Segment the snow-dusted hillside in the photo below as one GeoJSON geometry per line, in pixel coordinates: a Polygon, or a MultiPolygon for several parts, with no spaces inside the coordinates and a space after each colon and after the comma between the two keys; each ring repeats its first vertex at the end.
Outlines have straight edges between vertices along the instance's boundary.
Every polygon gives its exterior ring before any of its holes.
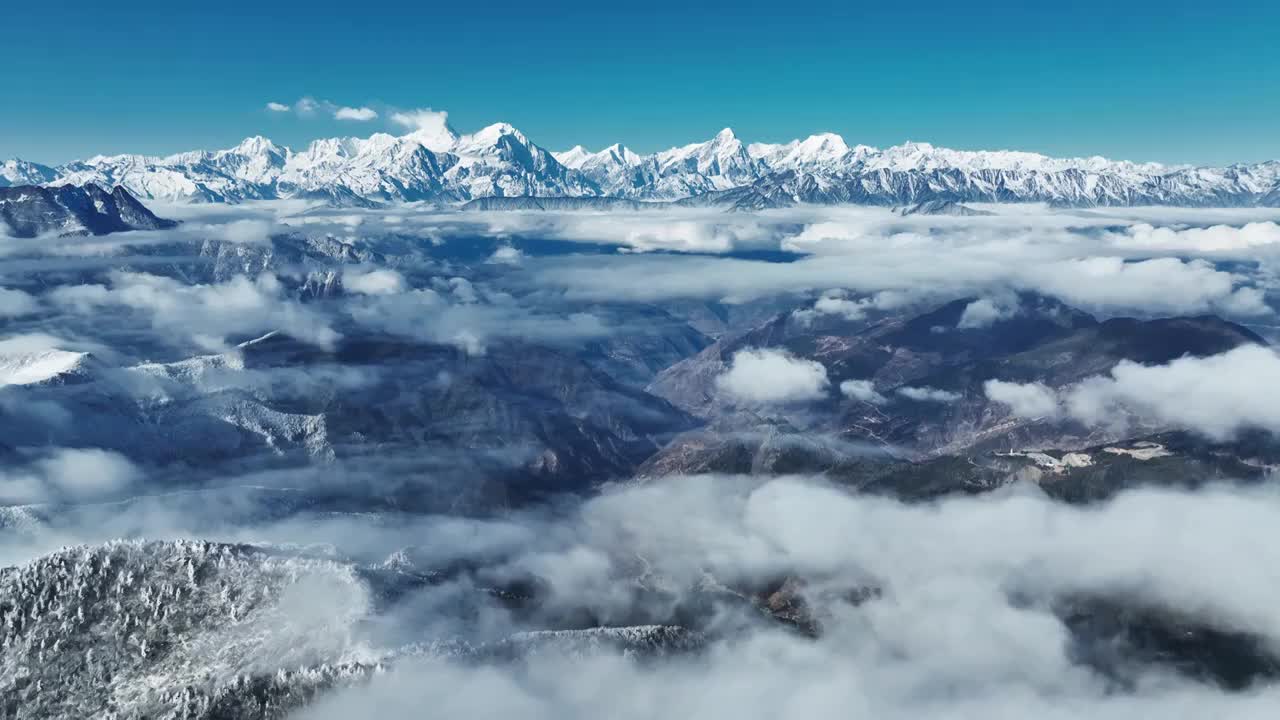
{"type": "Polygon", "coordinates": [[[709,140],[642,156],[617,143],[595,153],[579,146],[563,152],[549,152],[507,123],[496,123],[471,134],[458,134],[446,125],[401,136],[379,133],[367,138],[322,138],[297,151],[254,136],[226,150],[185,152],[165,157],[132,155],[98,156],[53,168],[13,159],[0,166],[0,184],[119,184],[141,198],[217,202],[296,197],[324,199],[343,204],[423,200],[457,202],[490,197],[606,197],[666,201],[705,196],[707,205],[763,207],[802,203],[912,204],[930,200],[1040,202],[1077,206],[1114,205],[1244,206],[1280,204],[1280,161],[1222,167],[1176,167],[1109,160],[1101,157],[1057,158],[1017,151],[961,151],[912,142],[884,149],[850,144],[837,134],[823,133],[781,144],[744,143],[727,127],[709,140]]]}
{"type": "Polygon", "coordinates": [[[401,635],[388,644],[367,635],[388,594],[421,587],[422,578],[281,549],[197,541],[114,541],[102,545],[70,547],[18,567],[0,569],[0,712],[6,718],[281,718],[331,689],[357,684],[399,663],[425,659],[452,659],[467,662],[502,662],[549,654],[576,657],[605,653],[650,657],[697,651],[707,642],[700,632],[660,625],[523,632],[480,644],[449,638],[428,641],[401,635]]]}
{"type": "Polygon", "coordinates": [[[22,352],[0,352],[0,387],[11,385],[33,385],[43,383],[54,383],[81,375],[85,372],[90,357],[89,353],[68,351],[52,348],[47,348],[22,352]]]}
{"type": "Polygon", "coordinates": [[[120,542],[67,549],[21,567],[0,570],[0,695],[6,698],[6,717],[203,717],[210,702],[251,680],[303,673],[296,684],[334,684],[343,673],[333,666],[357,667],[367,656],[353,640],[355,625],[371,609],[368,589],[351,566],[320,559],[279,556],[250,547],[184,541],[178,542],[120,542]]]}

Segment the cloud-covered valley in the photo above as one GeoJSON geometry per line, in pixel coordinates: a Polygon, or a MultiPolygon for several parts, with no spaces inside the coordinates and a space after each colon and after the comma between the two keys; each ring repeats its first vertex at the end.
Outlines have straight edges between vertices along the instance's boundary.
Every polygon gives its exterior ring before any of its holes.
{"type": "Polygon", "coordinates": [[[0,648],[0,690],[36,716],[201,717],[347,718],[375,706],[386,718],[417,717],[425,706],[465,716],[601,717],[800,717],[852,712],[883,717],[1270,717],[1280,699],[1280,584],[1270,569],[1280,552],[1274,469],[1280,466],[1280,357],[1274,352],[1278,218],[1272,210],[1082,209],[983,205],[988,215],[905,215],[887,208],[803,207],[749,213],[678,207],[614,211],[461,211],[425,203],[363,208],[283,200],[232,205],[152,205],[177,228],[4,240],[0,258],[0,553],[6,629],[0,648]],[[105,638],[91,657],[64,633],[105,638]]]}

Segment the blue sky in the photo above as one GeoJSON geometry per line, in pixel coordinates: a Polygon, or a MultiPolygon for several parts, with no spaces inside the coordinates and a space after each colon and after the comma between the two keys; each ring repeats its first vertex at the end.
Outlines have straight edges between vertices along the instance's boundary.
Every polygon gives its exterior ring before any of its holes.
{"type": "Polygon", "coordinates": [[[1257,1],[965,2],[828,3],[564,2],[249,2],[183,3],[134,0],[111,2],[7,2],[0,51],[6,59],[0,119],[0,155],[54,163],[98,153],[135,152],[162,154],[199,147],[226,147],[259,132],[290,146],[318,137],[385,130],[389,107],[446,109],[454,126],[463,132],[500,120],[511,122],[544,147],[560,150],[580,141],[592,150],[620,140],[643,152],[705,139],[728,124],[745,140],[780,141],[821,131],[839,132],[850,142],[884,146],[912,139],[959,148],[1006,148],[1172,162],[1220,163],[1280,158],[1280,4],[1257,1]],[[303,96],[378,109],[383,117],[367,124],[265,111],[267,101],[292,102],[303,96]]]}

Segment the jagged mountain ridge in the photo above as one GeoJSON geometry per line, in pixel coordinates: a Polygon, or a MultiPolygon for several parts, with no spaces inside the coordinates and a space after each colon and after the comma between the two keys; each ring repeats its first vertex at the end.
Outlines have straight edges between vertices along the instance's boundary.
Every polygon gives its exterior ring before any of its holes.
{"type": "Polygon", "coordinates": [[[744,143],[727,127],[710,140],[643,156],[618,143],[593,154],[580,146],[564,152],[549,152],[507,123],[497,123],[465,136],[446,128],[440,132],[320,139],[298,151],[252,136],[231,149],[187,152],[164,157],[133,155],[99,156],[53,168],[13,159],[0,166],[0,183],[86,184],[121,185],[143,199],[231,202],[271,198],[319,198],[342,204],[394,201],[462,202],[489,197],[565,197],[668,201],[699,197],[707,204],[744,208],[786,206],[794,203],[909,205],[930,201],[975,202],[1042,202],[1071,206],[1125,205],[1266,206],[1280,204],[1280,161],[1213,167],[1168,166],[1090,158],[1054,158],[1027,152],[954,150],[913,142],[884,149],[848,144],[839,135],[824,133],[783,144],[744,143]]]}
{"type": "Polygon", "coordinates": [[[12,159],[0,163],[0,187],[8,187],[18,185],[35,185],[53,181],[57,176],[57,172],[50,167],[18,159],[12,159]]]}

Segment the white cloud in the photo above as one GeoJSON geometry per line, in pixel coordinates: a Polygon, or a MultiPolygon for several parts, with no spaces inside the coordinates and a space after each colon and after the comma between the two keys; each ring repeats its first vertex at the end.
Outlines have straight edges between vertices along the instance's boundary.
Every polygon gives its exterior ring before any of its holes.
{"type": "Polygon", "coordinates": [[[1243,287],[1237,289],[1226,297],[1216,302],[1214,309],[1228,316],[1236,316],[1250,318],[1256,318],[1272,314],[1274,310],[1265,302],[1266,294],[1263,289],[1252,287],[1243,287]]]}
{"type": "Polygon", "coordinates": [[[11,318],[32,314],[39,309],[39,302],[32,296],[24,291],[20,290],[0,287],[0,317],[11,318]]]}
{"type": "Polygon", "coordinates": [[[430,108],[410,110],[394,112],[391,116],[392,121],[410,130],[435,129],[442,129],[447,127],[448,113],[444,111],[437,111],[430,108]]]}
{"type": "Polygon", "coordinates": [[[227,335],[279,330],[299,339],[323,347],[332,347],[340,336],[318,312],[286,296],[283,287],[274,275],[264,273],[253,280],[241,275],[221,284],[187,285],[170,278],[142,273],[115,271],[109,274],[110,286],[100,285],[62,286],[47,293],[46,298],[58,305],[84,313],[94,313],[105,307],[127,308],[147,315],[156,329],[189,339],[205,349],[218,350],[225,348],[227,335]]]}
{"type": "Polygon", "coordinates": [[[1126,229],[1124,241],[1137,247],[1149,250],[1163,250],[1217,253],[1256,249],[1280,243],[1280,225],[1272,221],[1247,223],[1240,227],[1221,225],[1199,228],[1174,228],[1165,226],[1157,227],[1147,223],[1139,223],[1126,229]]]}
{"type": "MultiPolygon", "coordinates": [[[[953,297],[1014,289],[1042,293],[1089,311],[1165,314],[1223,313],[1265,315],[1271,312],[1261,301],[1263,295],[1239,274],[1217,269],[1207,261],[1161,258],[1132,262],[1113,256],[1059,259],[1042,257],[1051,253],[1033,243],[1010,243],[997,247],[966,250],[948,247],[944,241],[905,249],[877,248],[856,256],[814,256],[787,263],[754,261],[731,258],[685,258],[666,256],[613,256],[609,261],[560,258],[538,269],[538,279],[578,297],[649,301],[670,298],[752,299],[786,292],[810,292],[841,285],[856,293],[900,292],[953,297]],[[948,263],[937,263],[938,253],[948,253],[948,263]]],[[[856,313],[865,307],[833,304],[856,313]]]]}
{"type": "Polygon", "coordinates": [[[957,393],[926,386],[921,387],[906,386],[896,389],[897,394],[912,400],[920,402],[952,403],[963,397],[957,393]]]}
{"type": "Polygon", "coordinates": [[[524,255],[518,248],[509,245],[505,245],[496,249],[488,259],[487,263],[491,264],[512,265],[521,265],[524,259],[524,255]]]}
{"type": "Polygon", "coordinates": [[[839,387],[842,394],[848,398],[876,405],[881,405],[887,403],[888,399],[875,390],[874,383],[869,380],[847,380],[842,382],[839,387]]]}
{"type": "Polygon", "coordinates": [[[737,401],[755,404],[782,404],[820,399],[825,395],[829,384],[825,367],[819,363],[796,357],[784,351],[772,349],[744,349],[735,354],[727,371],[716,378],[716,387],[737,401]]]}
{"type": "Polygon", "coordinates": [[[307,96],[299,99],[292,105],[276,102],[269,102],[266,106],[267,110],[278,113],[295,112],[299,117],[308,118],[313,117],[320,113],[327,113],[337,120],[365,122],[373,120],[379,117],[378,113],[371,108],[364,106],[359,107],[340,105],[327,100],[322,100],[307,96]]]}
{"type": "Polygon", "coordinates": [[[1244,429],[1255,428],[1280,433],[1280,357],[1270,348],[1256,345],[1243,345],[1227,352],[1209,357],[1183,357],[1162,365],[1144,365],[1127,360],[1119,362],[1108,374],[1091,376],[1070,387],[1056,391],[1040,383],[1021,384],[989,379],[983,387],[989,399],[1009,406],[1015,416],[1030,418],[1054,418],[1065,415],[1085,425],[1122,428],[1132,419],[1149,424],[1185,428],[1215,439],[1226,439],[1244,429]]]}
{"type": "Polygon", "coordinates": [[[864,318],[867,310],[874,305],[870,299],[850,300],[840,296],[825,294],[814,303],[813,311],[819,314],[838,315],[848,320],[855,321],[864,318]]]}
{"type": "Polygon", "coordinates": [[[344,107],[337,108],[334,112],[334,118],[338,120],[365,121],[370,121],[378,118],[378,113],[372,109],[367,107],[344,107]]]}
{"type": "Polygon", "coordinates": [[[1216,310],[1239,315],[1265,315],[1271,312],[1261,301],[1261,294],[1249,288],[1238,288],[1239,278],[1232,273],[1217,269],[1207,261],[1166,257],[1130,262],[1118,257],[1092,257],[1057,262],[1027,269],[1025,283],[1028,288],[1056,296],[1068,303],[1089,309],[1101,307],[1138,308],[1155,313],[1182,314],[1216,310]]]}
{"type": "Polygon", "coordinates": [[[51,450],[44,456],[24,467],[0,471],[0,504],[24,504],[54,502],[79,502],[107,497],[127,489],[142,478],[142,473],[126,458],[114,452],[98,449],[64,449],[51,450]]]}
{"type": "Polygon", "coordinates": [[[264,244],[268,242],[273,228],[273,223],[264,220],[250,219],[240,219],[221,225],[211,226],[221,240],[241,244],[264,244]]]}
{"type": "Polygon", "coordinates": [[[356,270],[344,272],[342,277],[343,287],[352,292],[369,295],[390,294],[403,292],[407,286],[405,279],[399,272],[389,269],[373,269],[365,271],[356,270]]]}
{"type": "Polygon", "coordinates": [[[608,492],[584,505],[575,521],[547,529],[490,531],[509,545],[528,544],[512,565],[548,578],[555,596],[568,596],[605,615],[626,601],[617,592],[619,571],[641,559],[648,577],[676,589],[728,578],[751,582],[786,576],[810,579],[800,590],[806,607],[822,618],[822,634],[813,639],[747,622],[690,659],[663,657],[654,662],[634,662],[609,654],[540,652],[534,662],[496,665],[440,661],[408,662],[366,684],[329,695],[300,715],[307,720],[350,718],[373,706],[389,720],[418,717],[426,704],[449,716],[638,720],[651,717],[818,718],[850,714],[894,720],[928,717],[1070,720],[1162,717],[1260,720],[1273,716],[1280,690],[1264,681],[1244,693],[1140,666],[1136,683],[1117,682],[1087,665],[1089,638],[1080,643],[1054,609],[1061,600],[1084,597],[1117,601],[1120,608],[1173,608],[1177,622],[1259,636],[1268,650],[1280,643],[1280,591],[1270,568],[1280,561],[1280,503],[1275,493],[1137,491],[1086,509],[1063,505],[1031,492],[948,499],[922,506],[854,495],[795,478],[755,483],[750,478],[690,477],[608,492]],[[851,588],[876,587],[881,594],[855,607],[840,600],[851,588]]]}
{"type": "MultiPolygon", "coordinates": [[[[349,298],[342,308],[350,317],[362,326],[426,342],[454,345],[473,355],[484,354],[488,342],[494,338],[532,340],[545,342],[576,341],[589,337],[599,337],[610,332],[598,316],[581,311],[565,315],[541,312],[522,305],[508,296],[493,294],[486,297],[487,302],[479,303],[475,288],[469,284],[449,282],[443,285],[450,290],[448,297],[426,287],[397,293],[368,294],[349,298]]],[[[388,278],[384,277],[367,283],[378,289],[386,289],[388,278]]]]}
{"type": "Polygon", "coordinates": [[[390,117],[391,121],[411,131],[411,135],[429,149],[436,152],[443,152],[452,148],[457,138],[448,123],[448,112],[436,111],[429,108],[393,112],[390,117]]]}
{"type": "Polygon", "coordinates": [[[1018,417],[1029,418],[1054,418],[1061,414],[1057,395],[1053,389],[1041,383],[1031,383],[1023,384],[989,379],[984,385],[985,394],[990,400],[1009,406],[1012,414],[1018,417]]]}
{"type": "Polygon", "coordinates": [[[470,304],[478,302],[480,298],[475,285],[465,278],[461,277],[455,277],[447,280],[444,285],[457,302],[470,304]]]}
{"type": "Polygon", "coordinates": [[[620,245],[637,252],[662,251],[708,253],[723,253],[735,250],[778,250],[778,220],[754,214],[727,214],[718,209],[694,208],[667,208],[630,211],[593,212],[510,212],[478,213],[474,216],[487,222],[489,234],[517,233],[543,235],[583,243],[620,245]]]}
{"type": "Polygon", "coordinates": [[[870,297],[859,298],[855,300],[847,298],[847,293],[843,290],[827,290],[815,302],[813,307],[794,311],[793,315],[798,321],[807,324],[817,317],[823,315],[832,315],[839,316],[849,321],[857,321],[865,319],[868,312],[873,310],[888,311],[904,307],[919,299],[920,294],[900,291],[882,291],[870,297]]]}
{"type": "MultiPolygon", "coordinates": [[[[834,287],[848,289],[849,297],[828,293],[815,313],[825,310],[855,318],[868,309],[861,297],[887,291],[955,297],[974,294],[987,301],[975,305],[964,322],[971,324],[997,319],[1013,311],[1013,290],[1046,294],[1087,310],[1108,313],[1190,314],[1212,312],[1255,317],[1272,313],[1263,301],[1267,278],[1244,267],[1220,268],[1201,257],[1180,257],[1180,251],[1138,247],[1130,237],[1100,229],[1115,220],[1049,212],[980,218],[950,218],[935,226],[936,218],[908,221],[874,209],[796,208],[725,219],[672,210],[589,218],[543,212],[532,226],[538,233],[589,242],[614,242],[638,249],[694,250],[719,253],[748,249],[787,249],[812,254],[793,262],[783,263],[724,258],[616,257],[609,263],[593,260],[589,269],[563,262],[540,270],[539,279],[581,297],[648,300],[681,296],[741,300],[788,292],[815,292],[834,287]],[[1085,232],[1093,224],[1099,232],[1085,232]]],[[[521,225],[509,220],[503,229],[517,231],[521,225]]]]}
{"type": "MultiPolygon", "coordinates": [[[[502,212],[469,214],[465,219],[425,219],[423,232],[454,232],[461,226],[487,237],[534,235],[585,243],[619,245],[638,252],[624,256],[556,259],[532,264],[538,282],[564,289],[577,298],[648,301],[679,297],[713,298],[737,302],[779,293],[825,293],[820,309],[853,316],[870,309],[862,297],[880,298],[884,291],[913,297],[948,298],[977,296],[1008,312],[1013,291],[1041,292],[1094,312],[1108,313],[1190,314],[1212,312],[1254,317],[1271,313],[1262,301],[1269,277],[1242,266],[1217,268],[1192,254],[1139,247],[1129,237],[1109,229],[1120,220],[1035,208],[1001,208],[1002,216],[981,218],[927,218],[905,219],[878,208],[804,208],[728,214],[715,210],[685,208],[622,212],[502,212]],[[638,251],[659,250],[713,253],[788,249],[815,254],[785,263],[726,258],[651,256],[638,251]],[[822,243],[797,244],[791,241],[814,226],[830,229],[822,243]],[[846,228],[848,237],[838,235],[835,228],[846,228]]],[[[425,124],[446,129],[438,115],[425,124]]],[[[437,148],[453,143],[449,134],[437,148]]]]}
{"type": "Polygon", "coordinates": [[[957,324],[959,329],[973,329],[989,327],[996,322],[1011,318],[1017,313],[1018,307],[1016,297],[1010,302],[1003,298],[981,298],[972,302],[966,306],[957,324]]]}
{"type": "Polygon", "coordinates": [[[1203,358],[1184,357],[1163,365],[1148,366],[1126,361],[1120,363],[1105,376],[1096,376],[1077,385],[1064,394],[1064,403],[1071,416],[1087,424],[1104,425],[1123,420],[1123,413],[1132,413],[1144,420],[1194,429],[1212,438],[1225,439],[1243,429],[1254,427],[1280,433],[1280,357],[1272,349],[1254,345],[1245,345],[1222,354],[1203,358]]]}
{"type": "Polygon", "coordinates": [[[57,349],[66,345],[66,341],[56,336],[45,333],[29,333],[0,339],[0,355],[19,354],[28,354],[57,349]]]}

